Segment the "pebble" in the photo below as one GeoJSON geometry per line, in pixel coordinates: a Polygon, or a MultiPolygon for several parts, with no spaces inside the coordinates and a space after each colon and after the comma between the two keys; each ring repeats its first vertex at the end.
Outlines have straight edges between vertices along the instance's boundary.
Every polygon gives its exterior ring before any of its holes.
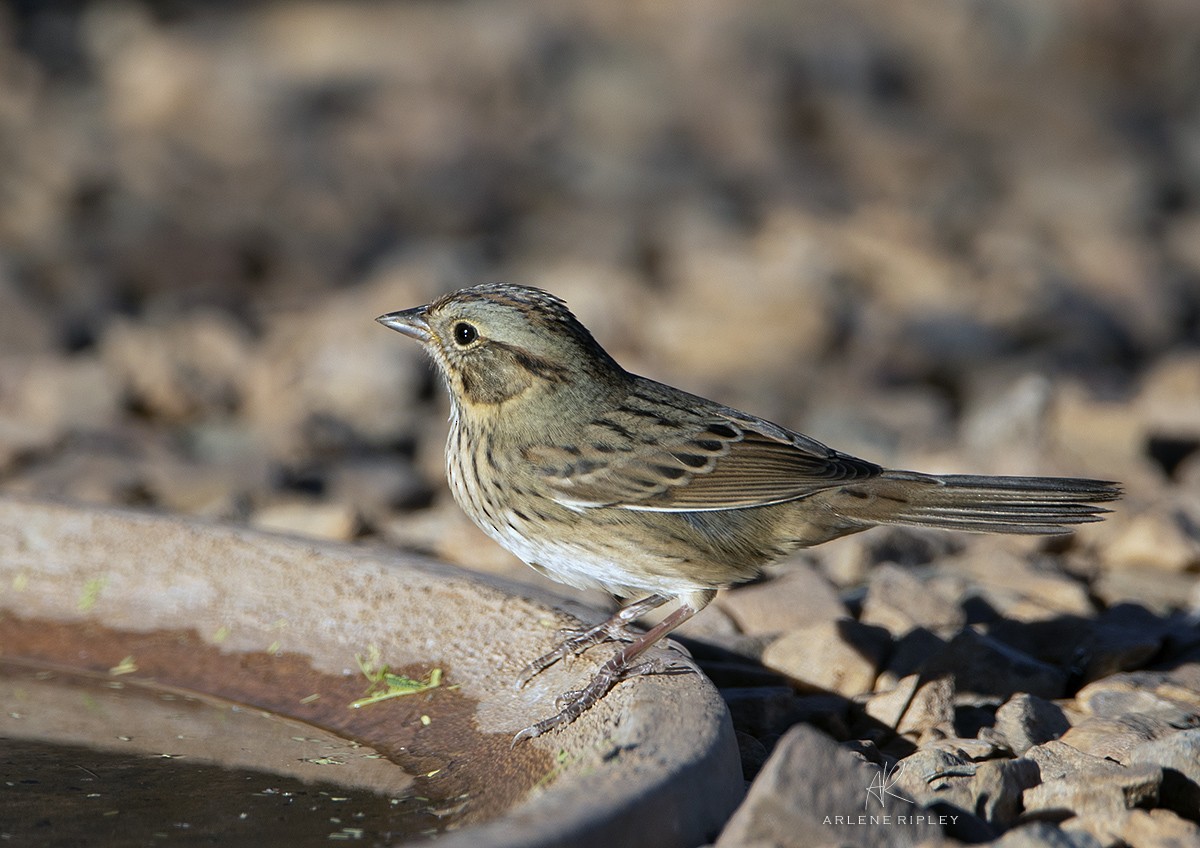
{"type": "Polygon", "coordinates": [[[182,318],[151,322],[115,321],[107,329],[100,342],[100,354],[108,370],[119,378],[129,395],[148,415],[170,421],[181,421],[199,415],[213,415],[238,409],[245,394],[248,373],[258,360],[252,355],[248,335],[228,316],[219,312],[199,310],[182,318]]]}
{"type": "Polygon", "coordinates": [[[1140,743],[1128,751],[1127,762],[1131,765],[1160,766],[1164,769],[1160,798],[1161,804],[1179,814],[1195,819],[1200,809],[1200,728],[1193,727],[1140,743]]]}
{"type": "Polygon", "coordinates": [[[290,534],[337,541],[348,541],[353,538],[359,526],[358,516],[350,506],[336,503],[323,503],[298,500],[282,500],[259,508],[251,515],[251,524],[262,529],[290,534]]]}
{"type": "Polygon", "coordinates": [[[1044,822],[1033,822],[1010,830],[991,844],[992,848],[1105,848],[1091,833],[1065,831],[1054,825],[1044,822]]]}
{"type": "Polygon", "coordinates": [[[911,674],[901,679],[893,686],[887,689],[877,686],[877,690],[866,701],[863,708],[865,713],[885,726],[896,729],[909,706],[920,682],[920,674],[911,674]]]}
{"type": "Polygon", "coordinates": [[[971,791],[973,798],[978,800],[972,809],[986,821],[1002,831],[1014,825],[1024,812],[1023,793],[1040,782],[1039,770],[1033,761],[1026,759],[1002,759],[979,762],[972,780],[971,791]]]}
{"type": "Polygon", "coordinates": [[[931,738],[939,739],[953,735],[955,714],[955,680],[949,676],[941,676],[921,682],[896,726],[897,733],[920,739],[931,738]]]}
{"type": "Polygon", "coordinates": [[[1111,569],[1139,572],[1146,575],[1143,579],[1153,580],[1152,573],[1156,570],[1179,574],[1200,569],[1200,534],[1194,518],[1173,510],[1167,502],[1124,523],[1123,529],[1101,550],[1105,563],[1111,569]]]}
{"type": "Polygon", "coordinates": [[[966,628],[958,634],[938,652],[929,657],[922,670],[925,675],[953,675],[958,691],[1006,698],[1018,692],[1025,692],[1049,699],[1062,696],[1066,682],[1066,673],[1060,668],[1041,662],[1006,644],[981,633],[972,628],[966,628]]]}
{"type": "Polygon", "coordinates": [[[1145,741],[1158,738],[1171,731],[1171,726],[1163,720],[1150,716],[1127,713],[1118,718],[1093,716],[1076,723],[1061,736],[1061,741],[1085,753],[1120,763],[1128,762],[1130,752],[1145,741]]]}
{"type": "Polygon", "coordinates": [[[1078,775],[1072,775],[1070,779],[1046,780],[1044,773],[1042,783],[1023,791],[1023,806],[1027,817],[1036,817],[1041,814],[1058,818],[1064,809],[1079,815],[1087,814],[1107,816],[1139,806],[1153,805],[1157,800],[1162,780],[1162,770],[1158,766],[1142,764],[1112,771],[1093,771],[1083,779],[1078,775]]]}
{"type": "Polygon", "coordinates": [[[874,801],[867,791],[880,774],[880,767],[867,763],[820,732],[799,724],[782,737],[751,787],[746,797],[718,838],[714,848],[757,848],[766,844],[780,848],[808,848],[833,842],[884,848],[941,842],[942,828],[922,815],[925,811],[905,799],[889,795],[874,801]],[[860,815],[870,815],[872,802],[879,805],[874,813],[904,818],[905,823],[881,828],[858,824],[860,815]]]}
{"type": "Polygon", "coordinates": [[[1013,753],[1023,755],[1029,748],[1060,737],[1071,727],[1062,708],[1050,701],[1024,692],[1015,695],[997,709],[995,729],[1001,736],[1013,753]]]}
{"type": "Polygon", "coordinates": [[[1065,573],[1055,559],[1013,551],[1013,542],[1002,537],[984,538],[981,544],[960,555],[947,558],[937,565],[941,574],[970,575],[977,579],[971,591],[991,606],[994,611],[1009,619],[1022,622],[1031,622],[1059,618],[1065,615],[1090,616],[1096,612],[1085,583],[1065,573]]]}
{"type": "Polygon", "coordinates": [[[1137,671],[1114,674],[1083,687],[1075,696],[1075,703],[1092,716],[1116,720],[1131,715],[1153,720],[1169,726],[1186,727],[1200,719],[1200,692],[1176,682],[1170,673],[1137,671]]]}
{"type": "Polygon", "coordinates": [[[1191,596],[1200,584],[1200,577],[1194,574],[1169,572],[1156,568],[1122,568],[1103,571],[1092,585],[1093,593],[1106,604],[1134,601],[1158,615],[1166,615],[1187,607],[1191,596]]]}
{"type": "Polygon", "coordinates": [[[919,627],[947,637],[957,632],[965,623],[965,614],[956,602],[957,596],[945,591],[931,581],[918,579],[912,571],[889,563],[884,563],[874,569],[871,573],[860,619],[863,623],[884,627],[898,638],[919,627]]]}
{"type": "MultiPolygon", "coordinates": [[[[1135,848],[1178,848],[1200,845],[1200,825],[1177,815],[1177,811],[1159,808],[1150,810],[1132,809],[1118,815],[1115,822],[1105,819],[1100,821],[1096,831],[1104,834],[1115,833],[1116,840],[1135,848]]],[[[1196,814],[1194,806],[1187,813],[1194,818],[1196,814]]]]}
{"type": "Polygon", "coordinates": [[[721,595],[717,603],[736,623],[743,633],[751,634],[779,633],[814,622],[844,618],[849,614],[830,581],[807,563],[794,563],[777,577],[758,583],[736,588],[721,595]]]}
{"type": "Polygon", "coordinates": [[[879,668],[890,646],[890,640],[886,631],[865,625],[851,619],[819,622],[792,630],[769,644],[763,652],[762,661],[765,666],[786,675],[802,687],[851,696],[872,691],[879,668]]]}

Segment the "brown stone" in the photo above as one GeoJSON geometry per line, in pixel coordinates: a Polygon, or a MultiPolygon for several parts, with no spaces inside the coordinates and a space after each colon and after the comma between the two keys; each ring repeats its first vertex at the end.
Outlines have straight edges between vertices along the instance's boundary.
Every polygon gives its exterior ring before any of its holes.
{"type": "Polygon", "coordinates": [[[717,603],[738,625],[742,632],[750,634],[779,633],[816,622],[845,618],[847,611],[832,583],[807,563],[795,563],[779,576],[762,582],[734,589],[722,595],[717,603]]]}
{"type": "Polygon", "coordinates": [[[1071,727],[1061,708],[1048,700],[1020,692],[1011,698],[997,710],[995,730],[1000,733],[1012,751],[1020,756],[1032,746],[1058,738],[1071,727]]]}
{"type": "Polygon", "coordinates": [[[781,740],[716,843],[716,848],[750,848],[767,844],[779,848],[810,848],[817,845],[850,844],[872,848],[910,846],[926,840],[941,841],[942,829],[923,818],[918,822],[913,821],[923,810],[902,797],[884,792],[878,800],[868,794],[869,788],[879,782],[881,770],[838,746],[833,740],[802,724],[789,731],[781,740]],[[857,817],[874,815],[904,816],[907,823],[875,827],[857,817]]]}
{"type": "Polygon", "coordinates": [[[764,665],[786,675],[803,686],[850,696],[872,691],[878,670],[890,645],[886,631],[864,625],[851,619],[820,622],[793,630],[768,645],[763,654],[762,660],[764,665]]]}
{"type": "Polygon", "coordinates": [[[927,580],[920,580],[908,570],[885,562],[872,572],[860,620],[864,623],[885,627],[898,639],[916,627],[922,627],[937,634],[949,636],[958,631],[965,622],[965,616],[955,596],[927,580]]]}

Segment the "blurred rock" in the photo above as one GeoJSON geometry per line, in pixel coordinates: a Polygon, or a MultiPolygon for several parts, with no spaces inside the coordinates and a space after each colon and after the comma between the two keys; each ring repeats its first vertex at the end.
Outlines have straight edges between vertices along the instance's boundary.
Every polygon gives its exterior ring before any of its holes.
{"type": "Polygon", "coordinates": [[[1200,689],[1181,683],[1174,676],[1177,672],[1137,671],[1113,674],[1089,684],[1076,692],[1075,701],[1089,716],[1118,720],[1131,715],[1166,726],[1187,727],[1200,715],[1200,689]]]}
{"type": "Polygon", "coordinates": [[[1056,393],[1051,412],[1051,427],[1053,451],[1065,461],[1069,461],[1078,473],[1105,479],[1119,479],[1127,482],[1143,473],[1144,428],[1138,419],[1130,414],[1126,403],[1097,400],[1080,386],[1064,385],[1056,393]]]}
{"type": "Polygon", "coordinates": [[[1102,848],[1102,843],[1089,833],[1064,831],[1047,822],[1033,822],[1008,831],[992,844],[992,848],[1102,848]]]}
{"type": "Polygon", "coordinates": [[[45,312],[37,309],[33,299],[16,284],[7,261],[0,264],[0,356],[15,354],[25,355],[50,353],[56,340],[53,321],[45,312]]]}
{"type": "Polygon", "coordinates": [[[359,525],[358,518],[352,509],[342,504],[290,500],[272,503],[256,510],[251,517],[251,523],[262,529],[291,534],[338,541],[348,541],[353,538],[359,525]]]}
{"type": "Polygon", "coordinates": [[[1125,567],[1102,572],[1092,585],[1093,593],[1103,602],[1110,605],[1128,601],[1138,603],[1161,616],[1186,607],[1192,594],[1200,580],[1199,575],[1170,572],[1157,568],[1152,569],[1125,567]]]}
{"type": "Polygon", "coordinates": [[[1000,829],[1006,829],[1016,823],[1024,810],[1023,803],[1023,793],[1028,789],[1037,785],[1041,779],[1035,763],[1027,759],[991,760],[979,763],[972,780],[972,792],[979,802],[974,809],[984,820],[1000,829]]]}
{"type": "Polygon", "coordinates": [[[199,415],[225,414],[237,409],[245,394],[248,371],[252,360],[248,335],[228,316],[214,312],[195,312],[187,317],[159,323],[138,323],[128,320],[113,322],[101,339],[100,350],[104,363],[121,381],[132,402],[150,415],[175,422],[199,415]]]}
{"type": "Polygon", "coordinates": [[[977,400],[969,406],[961,426],[964,444],[981,465],[976,473],[1019,474],[1040,464],[1045,450],[1047,422],[1053,395],[1053,384],[1042,375],[1028,374],[998,388],[989,385],[986,390],[976,389],[977,400]]]}
{"type": "Polygon", "coordinates": [[[958,753],[938,748],[923,748],[896,763],[895,785],[898,792],[922,805],[948,804],[962,811],[973,811],[975,804],[971,787],[978,765],[958,753]]]}
{"type": "Polygon", "coordinates": [[[912,736],[923,740],[929,738],[942,738],[953,735],[955,714],[955,681],[947,675],[923,682],[917,689],[909,705],[897,726],[897,731],[902,734],[912,736]]]}
{"type": "Polygon", "coordinates": [[[1143,379],[1140,392],[1135,401],[1137,418],[1145,422],[1148,432],[1200,440],[1200,355],[1194,351],[1180,351],[1164,357],[1152,365],[1143,379]]]}
{"type": "Polygon", "coordinates": [[[1120,531],[1101,551],[1104,562],[1110,569],[1151,570],[1157,569],[1178,573],[1200,569],[1200,532],[1195,521],[1164,504],[1157,508],[1137,516],[1124,523],[1120,531]]]}
{"type": "Polygon", "coordinates": [[[373,291],[355,296],[344,295],[292,313],[272,316],[260,356],[254,359],[247,377],[246,414],[254,426],[271,439],[273,450],[281,457],[305,456],[315,450],[344,449],[365,443],[376,446],[395,444],[415,437],[419,416],[414,401],[427,377],[420,347],[372,321],[390,307],[380,307],[381,297],[373,291]]]}
{"type": "Polygon", "coordinates": [[[112,427],[119,419],[122,408],[121,383],[94,357],[81,357],[73,359],[10,357],[0,361],[0,467],[23,453],[52,447],[72,431],[96,431],[112,427]]]}
{"type": "Polygon", "coordinates": [[[1138,668],[1157,655],[1162,648],[1165,634],[1164,622],[1144,607],[1126,603],[1119,603],[1103,611],[1094,622],[1089,622],[1089,631],[1079,646],[1079,658],[1083,659],[1083,678],[1089,682],[1115,673],[1138,668]]]}
{"type": "Polygon", "coordinates": [[[156,503],[167,509],[192,515],[230,520],[240,518],[254,491],[265,487],[267,482],[265,470],[257,476],[252,468],[206,465],[176,460],[160,460],[146,467],[146,487],[156,503]]]}
{"type": "Polygon", "coordinates": [[[910,572],[894,565],[885,563],[872,570],[860,620],[864,623],[884,627],[899,639],[917,626],[947,637],[959,630],[965,622],[965,615],[957,603],[957,597],[932,581],[919,579],[910,572]]]}
{"type": "Polygon", "coordinates": [[[1128,752],[1127,762],[1131,765],[1143,764],[1163,767],[1161,798],[1163,805],[1183,816],[1196,819],[1200,812],[1200,728],[1188,728],[1138,744],[1128,752]]]}
{"type": "Polygon", "coordinates": [[[895,729],[911,703],[920,682],[920,675],[912,674],[900,679],[893,687],[881,690],[877,684],[877,691],[868,698],[863,707],[866,714],[887,727],[895,729]]]}
{"type": "Polygon", "coordinates": [[[1012,751],[1019,756],[1032,747],[1060,737],[1069,729],[1070,725],[1061,708],[1045,699],[1023,693],[1015,695],[997,709],[995,728],[1002,736],[1012,751]]]}
{"type": "Polygon", "coordinates": [[[665,272],[671,287],[688,295],[659,310],[653,333],[646,340],[654,345],[656,356],[686,374],[704,374],[708,380],[737,381],[756,368],[773,368],[777,363],[810,360],[830,344],[837,329],[834,286],[828,252],[817,232],[819,223],[791,212],[779,212],[764,224],[755,240],[740,239],[708,211],[691,206],[674,209],[674,218],[663,231],[665,272]],[[720,356],[712,343],[721,339],[736,356],[720,356]],[[749,331],[731,338],[728,327],[749,327],[749,331]]]}
{"type": "Polygon", "coordinates": [[[1074,724],[1060,737],[1061,741],[1086,754],[1123,764],[1128,762],[1132,750],[1147,741],[1157,739],[1171,732],[1171,725],[1159,719],[1133,714],[1127,714],[1115,718],[1096,716],[1090,717],[1074,724]]]}
{"type": "Polygon", "coordinates": [[[146,464],[143,456],[119,445],[102,448],[74,446],[58,451],[50,458],[22,469],[7,479],[6,490],[16,493],[105,505],[145,506],[147,499],[146,464]]]}
{"type": "Polygon", "coordinates": [[[721,595],[718,602],[719,606],[732,617],[742,632],[750,634],[777,633],[814,622],[846,618],[847,611],[830,582],[806,563],[796,563],[777,577],[758,583],[734,589],[721,595]]]}
{"type": "Polygon", "coordinates": [[[1058,618],[1064,615],[1091,616],[1095,611],[1086,585],[1064,573],[1058,563],[1048,557],[1025,555],[1013,549],[1014,543],[1006,538],[984,538],[965,553],[943,559],[937,566],[939,572],[958,576],[969,575],[975,579],[974,593],[989,604],[997,613],[1016,621],[1029,622],[1058,618]]]}
{"type": "Polygon", "coordinates": [[[1162,769],[1156,765],[1140,764],[1124,766],[1103,758],[1086,754],[1061,741],[1053,741],[1029,749],[1026,756],[1038,764],[1042,783],[1024,791],[1024,805],[1027,817],[1050,817],[1061,819],[1066,814],[1097,816],[1109,821],[1119,821],[1123,811],[1139,806],[1152,806],[1157,799],[1163,776],[1162,769]]]}
{"type": "Polygon", "coordinates": [[[399,510],[409,510],[426,506],[434,496],[429,486],[410,461],[399,457],[372,456],[349,459],[334,466],[329,472],[329,494],[332,499],[350,506],[356,513],[372,523],[379,524],[386,522],[399,510]]]}
{"type": "Polygon", "coordinates": [[[244,519],[250,504],[274,488],[273,469],[264,441],[240,419],[199,421],[187,428],[169,452],[163,451],[146,467],[147,487],[156,502],[169,509],[213,518],[244,519]]]}
{"type": "Polygon", "coordinates": [[[993,696],[1008,697],[1020,691],[1050,699],[1062,696],[1066,681],[1066,673],[1060,669],[1038,661],[1007,645],[969,628],[962,631],[937,653],[929,657],[922,670],[925,675],[951,675],[959,691],[993,696]]]}
{"type": "Polygon", "coordinates": [[[799,685],[847,696],[853,696],[871,691],[879,668],[890,646],[890,640],[885,630],[864,625],[850,619],[820,622],[794,629],[769,644],[763,653],[762,661],[764,665],[786,675],[799,685]]]}
{"type": "MultiPolygon", "coordinates": [[[[1161,809],[1146,810],[1133,808],[1117,818],[1119,829],[1115,834],[1116,839],[1135,848],[1146,846],[1183,846],[1200,844],[1200,826],[1184,819],[1171,810],[1161,809]]],[[[1114,822],[1101,820],[1094,832],[1111,833],[1114,822]]]]}
{"type": "Polygon", "coordinates": [[[1139,806],[1152,806],[1157,799],[1162,776],[1161,769],[1155,766],[1138,765],[1113,771],[1090,771],[1086,774],[1072,774],[1065,778],[1046,780],[1043,772],[1043,782],[1026,790],[1022,795],[1026,817],[1048,816],[1061,817],[1064,810],[1079,815],[1115,817],[1123,811],[1139,806]]]}

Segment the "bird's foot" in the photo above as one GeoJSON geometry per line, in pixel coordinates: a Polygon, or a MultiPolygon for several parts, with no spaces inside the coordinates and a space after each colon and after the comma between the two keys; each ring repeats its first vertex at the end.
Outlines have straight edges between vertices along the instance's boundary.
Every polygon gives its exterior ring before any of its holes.
{"type": "Polygon", "coordinates": [[[620,682],[637,676],[662,674],[671,675],[693,673],[696,669],[688,663],[656,657],[635,663],[627,663],[624,659],[624,652],[620,652],[600,668],[586,687],[561,694],[555,700],[556,714],[524,729],[514,736],[513,745],[525,740],[535,738],[549,731],[571,723],[597,703],[620,682]]]}
{"type": "MultiPolygon", "coordinates": [[[[661,657],[641,658],[648,649],[710,602],[716,590],[707,590],[685,600],[679,607],[648,631],[620,649],[599,668],[587,686],[579,690],[569,691],[556,700],[557,714],[523,729],[514,737],[513,744],[537,737],[549,731],[571,723],[594,705],[622,680],[646,674],[669,674],[686,673],[695,669],[688,663],[661,657]]],[[[623,609],[605,624],[627,624],[638,615],[665,602],[663,596],[651,596],[623,609]]],[[[562,657],[552,654],[553,659],[537,668],[540,659],[532,664],[534,674],[562,657]]]]}
{"type": "Polygon", "coordinates": [[[626,625],[615,625],[611,619],[601,624],[585,630],[576,631],[560,642],[550,651],[533,660],[524,667],[517,678],[517,688],[523,688],[532,678],[555,663],[577,656],[595,645],[615,641],[631,641],[636,637],[629,633],[626,625]]]}
{"type": "MultiPolygon", "coordinates": [[[[629,665],[619,671],[613,684],[638,676],[647,675],[676,675],[694,672],[696,668],[688,663],[660,658],[654,658],[634,664],[629,665]]],[[[569,705],[587,697],[588,688],[571,690],[563,693],[555,698],[555,708],[561,712],[566,711],[569,705]]],[[[594,701],[587,706],[594,705],[594,701]]]]}
{"type": "Polygon", "coordinates": [[[666,602],[667,598],[657,595],[652,595],[623,608],[605,621],[591,628],[565,631],[566,637],[551,650],[527,664],[517,677],[517,688],[522,688],[534,677],[557,662],[577,656],[595,645],[614,641],[633,642],[640,636],[630,632],[629,628],[638,617],[666,602]]]}

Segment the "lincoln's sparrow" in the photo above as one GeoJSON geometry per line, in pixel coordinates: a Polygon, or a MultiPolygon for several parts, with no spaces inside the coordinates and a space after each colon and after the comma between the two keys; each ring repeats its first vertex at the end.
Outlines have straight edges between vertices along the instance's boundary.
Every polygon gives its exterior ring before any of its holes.
{"type": "Polygon", "coordinates": [[[793,551],[884,523],[999,533],[1052,534],[1099,518],[1107,511],[1095,505],[1121,496],[1115,484],[1088,479],[931,475],[885,469],[764,420],[622,370],[558,298],[535,288],[490,283],[443,296],[429,305],[380,316],[379,322],[423,343],[446,381],[453,406],[446,461],[450,485],[459,506],[490,536],[540,572],[576,587],[598,587],[623,598],[638,598],[603,624],[575,635],[525,668],[522,683],[557,661],[606,640],[626,643],[581,690],[564,695],[561,712],[518,733],[518,741],[573,721],[621,680],[633,675],[667,669],[639,658],[650,646],[711,602],[717,589],[753,579],[765,565],[793,551]],[[642,636],[626,630],[638,616],[674,599],[680,606],[642,636]]]}

